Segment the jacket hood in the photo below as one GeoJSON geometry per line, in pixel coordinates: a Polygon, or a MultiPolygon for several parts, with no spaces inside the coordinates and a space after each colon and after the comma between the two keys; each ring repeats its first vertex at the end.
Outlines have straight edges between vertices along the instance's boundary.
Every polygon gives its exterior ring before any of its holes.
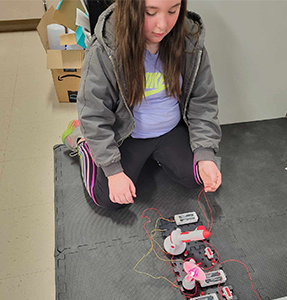
{"type": "Polygon", "coordinates": [[[116,4],[115,3],[111,5],[99,16],[99,18],[95,27],[95,39],[102,45],[109,55],[113,52],[114,52],[116,48],[115,45],[115,37],[114,30],[115,18],[113,13],[116,4]]]}
{"type": "MultiPolygon", "coordinates": [[[[95,27],[95,31],[94,38],[91,43],[92,44],[97,40],[104,48],[109,56],[116,50],[114,28],[115,20],[113,12],[116,4],[115,3],[110,6],[101,14],[95,27]]],[[[196,43],[199,49],[202,49],[203,47],[205,36],[205,27],[203,23],[202,19],[198,14],[194,12],[188,11],[187,14],[186,21],[188,33],[187,37],[192,43],[195,47],[196,43]],[[191,36],[198,31],[198,26],[195,24],[198,23],[200,27],[200,35],[198,40],[197,36],[191,36]]]]}
{"type": "Polygon", "coordinates": [[[195,24],[199,24],[200,30],[200,35],[198,41],[198,48],[201,49],[202,49],[204,45],[205,35],[205,27],[201,17],[197,13],[189,11],[187,11],[187,15],[186,20],[188,34],[187,38],[191,40],[192,42],[196,44],[197,42],[197,37],[190,37],[193,36],[198,30],[198,26],[195,24]]]}

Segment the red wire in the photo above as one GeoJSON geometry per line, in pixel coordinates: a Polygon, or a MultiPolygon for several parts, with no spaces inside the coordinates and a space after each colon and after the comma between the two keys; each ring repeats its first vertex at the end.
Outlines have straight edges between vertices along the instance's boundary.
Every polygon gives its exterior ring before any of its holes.
{"type": "MultiPolygon", "coordinates": [[[[147,216],[144,216],[144,213],[148,210],[153,210],[157,211],[157,212],[161,217],[163,219],[167,219],[163,217],[161,213],[160,213],[158,209],[151,207],[153,208],[146,208],[143,212],[141,216],[141,218],[145,218],[147,216]]],[[[172,222],[175,222],[171,220],[169,220],[172,222]]]]}
{"type": "Polygon", "coordinates": [[[209,204],[209,202],[206,196],[205,189],[206,188],[208,187],[204,187],[201,191],[198,196],[198,203],[206,219],[207,223],[208,231],[212,232],[211,231],[213,226],[213,217],[212,210],[209,204]],[[210,212],[211,219],[210,222],[203,208],[200,203],[200,197],[203,192],[203,194],[205,199],[210,212]]]}
{"type": "MultiPolygon", "coordinates": [[[[151,219],[147,216],[144,215],[144,213],[148,210],[156,210],[163,220],[164,219],[165,219],[161,214],[156,208],[149,208],[145,209],[141,215],[141,218],[145,218],[149,220],[145,222],[144,225],[144,229],[146,232],[151,242],[151,239],[152,241],[151,237],[148,232],[146,228],[146,224],[147,224],[151,222],[151,219]]],[[[161,252],[163,252],[162,250],[161,252]]]]}
{"type": "Polygon", "coordinates": [[[207,223],[207,227],[209,228],[209,220],[205,212],[200,203],[200,196],[204,191],[204,189],[201,189],[203,190],[199,193],[198,198],[198,204],[204,215],[206,219],[207,223]]]}
{"type": "Polygon", "coordinates": [[[174,287],[175,286],[175,282],[179,280],[178,279],[180,276],[180,270],[178,270],[179,272],[178,276],[174,270],[174,264],[173,259],[174,255],[172,255],[171,260],[172,266],[172,270],[174,274],[176,277],[175,281],[174,281],[172,286],[174,287]]]}
{"type": "MultiPolygon", "coordinates": [[[[145,218],[149,220],[144,223],[144,229],[146,232],[151,242],[152,242],[152,238],[151,237],[148,232],[146,228],[146,224],[147,224],[152,221],[151,220],[148,216],[144,216],[144,213],[148,210],[156,210],[163,220],[164,219],[165,219],[161,214],[156,208],[148,208],[144,210],[141,216],[141,218],[145,218]]],[[[153,250],[158,251],[156,252],[160,252],[166,255],[166,252],[165,252],[160,249],[155,248],[153,243],[152,243],[153,247],[152,245],[153,250]]],[[[170,265],[166,260],[166,256],[165,259],[166,264],[167,264],[172,267],[172,265],[170,265]]]]}
{"type": "MultiPolygon", "coordinates": [[[[152,241],[151,237],[148,232],[146,228],[146,224],[152,221],[151,220],[148,216],[145,216],[144,213],[148,210],[153,210],[157,211],[159,215],[160,215],[162,219],[165,219],[161,214],[156,208],[148,208],[144,210],[141,216],[141,218],[146,218],[149,220],[144,223],[144,229],[146,232],[150,240],[151,241],[152,241]]],[[[173,266],[174,265],[170,265],[166,260],[166,255],[169,254],[159,249],[157,249],[153,246],[152,246],[155,251],[157,251],[161,252],[165,254],[165,263],[170,266],[171,266],[173,272],[177,277],[175,281],[173,282],[172,286],[175,286],[175,282],[177,281],[180,276],[180,271],[178,276],[174,270],[173,266]]],[[[192,295],[193,297],[197,292],[197,284],[199,283],[196,283],[195,287],[195,291],[194,293],[190,295],[191,294],[187,294],[183,292],[182,293],[183,295],[189,299],[192,299],[192,295]]],[[[172,263],[173,264],[172,258],[173,260],[173,254],[171,259],[172,263]]]]}
{"type": "MultiPolygon", "coordinates": [[[[204,187],[198,196],[198,203],[206,219],[207,223],[208,230],[211,232],[213,225],[213,217],[212,210],[209,204],[209,202],[206,196],[205,189],[207,187],[204,187]],[[205,212],[200,203],[200,197],[203,192],[204,196],[208,207],[210,212],[210,222],[205,212]]],[[[217,270],[218,275],[220,275],[219,270],[218,272],[220,266],[225,263],[230,262],[237,262],[243,265],[245,268],[249,277],[251,285],[253,291],[260,300],[262,300],[254,288],[252,279],[249,271],[246,265],[242,262],[238,260],[233,259],[227,260],[222,262],[218,264],[218,263],[219,262],[219,254],[215,247],[206,241],[202,241],[206,244],[204,245],[209,245],[215,251],[217,255],[217,259],[215,264],[211,267],[210,268],[206,268],[205,270],[209,270],[209,273],[217,264],[219,265],[217,267],[216,272],[217,270]]],[[[144,223],[144,229],[146,232],[151,242],[152,242],[151,236],[149,234],[146,228],[146,224],[152,221],[151,220],[148,216],[143,215],[148,210],[155,210],[160,215],[162,219],[165,219],[161,214],[156,208],[148,208],[143,211],[141,218],[146,218],[149,220],[144,223]]],[[[165,254],[165,263],[170,266],[171,266],[173,273],[177,276],[176,280],[172,283],[172,287],[174,287],[176,282],[180,276],[180,270],[178,276],[174,270],[174,263],[172,259],[173,259],[174,255],[172,255],[171,262],[173,264],[169,264],[166,259],[166,257],[167,253],[159,249],[156,249],[153,245],[153,249],[156,251],[161,252],[165,254]]],[[[197,292],[197,287],[198,283],[196,283],[195,288],[195,292],[192,294],[187,294],[183,292],[182,293],[186,298],[191,299],[197,292]]],[[[221,282],[220,282],[217,287],[217,288],[222,300],[222,296],[224,296],[219,288],[221,282]]],[[[189,258],[185,258],[184,262],[188,260],[189,258]]],[[[175,222],[173,221],[171,220],[171,222],[175,222]]]]}
{"type": "Polygon", "coordinates": [[[213,225],[213,217],[212,210],[209,204],[209,202],[206,195],[206,194],[204,190],[203,194],[205,198],[206,202],[210,212],[210,226],[209,231],[211,232],[213,225]]]}
{"type": "Polygon", "coordinates": [[[212,271],[212,269],[216,266],[219,261],[219,254],[215,247],[211,245],[211,244],[204,240],[203,241],[206,247],[207,245],[210,246],[216,253],[217,255],[217,259],[215,264],[208,268],[205,268],[205,270],[209,270],[208,273],[212,271]]]}
{"type": "MultiPolygon", "coordinates": [[[[217,273],[220,266],[221,265],[227,262],[237,262],[244,266],[246,270],[250,280],[251,286],[253,291],[260,300],[262,300],[258,294],[255,290],[254,288],[252,279],[249,271],[247,266],[242,262],[238,260],[233,259],[227,260],[220,263],[217,267],[217,273]]],[[[218,291],[221,296],[224,296],[219,289],[219,285],[218,287],[218,291]]],[[[220,286],[220,283],[219,284],[220,286]]]]}

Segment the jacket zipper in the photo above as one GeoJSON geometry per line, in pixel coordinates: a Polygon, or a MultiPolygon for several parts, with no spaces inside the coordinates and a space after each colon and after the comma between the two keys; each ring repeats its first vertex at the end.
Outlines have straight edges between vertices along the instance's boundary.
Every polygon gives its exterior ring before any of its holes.
{"type": "Polygon", "coordinates": [[[196,79],[199,68],[200,61],[202,53],[202,50],[200,50],[198,55],[198,59],[195,73],[193,77],[193,78],[189,91],[187,95],[187,101],[186,101],[183,113],[183,117],[186,124],[188,127],[187,117],[186,119],[186,114],[187,106],[189,102],[189,98],[195,82],[195,78],[196,79]]]}
{"type": "Polygon", "coordinates": [[[120,139],[117,143],[118,147],[122,144],[125,139],[131,135],[135,127],[135,124],[133,116],[131,111],[127,104],[126,100],[123,93],[119,80],[114,63],[111,55],[110,54],[109,58],[111,61],[114,71],[119,87],[120,92],[122,97],[124,101],[124,104],[130,115],[133,121],[133,127],[131,131],[125,136],[120,139]]]}

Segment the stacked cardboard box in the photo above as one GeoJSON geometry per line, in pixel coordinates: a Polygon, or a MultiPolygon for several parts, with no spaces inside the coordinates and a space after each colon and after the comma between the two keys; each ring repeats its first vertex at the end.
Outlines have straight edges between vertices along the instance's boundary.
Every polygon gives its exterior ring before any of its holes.
{"type": "MultiPolygon", "coordinates": [[[[81,76],[81,70],[83,62],[85,50],[53,50],[49,49],[47,25],[52,24],[60,24],[75,31],[77,30],[77,26],[75,25],[76,13],[77,8],[85,11],[80,1],[62,0],[56,10],[52,5],[50,8],[44,15],[37,27],[37,30],[44,48],[47,53],[47,68],[51,70],[52,75],[55,87],[59,102],[76,102],[81,76]]],[[[65,34],[61,36],[61,45],[71,45],[79,43],[75,33],[71,34],[65,34]]]]}

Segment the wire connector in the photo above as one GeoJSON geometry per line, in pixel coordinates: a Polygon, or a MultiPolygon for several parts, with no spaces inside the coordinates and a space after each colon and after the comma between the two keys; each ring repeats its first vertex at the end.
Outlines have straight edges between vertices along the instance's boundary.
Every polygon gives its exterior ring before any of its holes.
{"type": "Polygon", "coordinates": [[[206,247],[205,249],[205,253],[204,254],[209,260],[213,259],[214,255],[214,254],[210,248],[211,247],[206,247]]]}

